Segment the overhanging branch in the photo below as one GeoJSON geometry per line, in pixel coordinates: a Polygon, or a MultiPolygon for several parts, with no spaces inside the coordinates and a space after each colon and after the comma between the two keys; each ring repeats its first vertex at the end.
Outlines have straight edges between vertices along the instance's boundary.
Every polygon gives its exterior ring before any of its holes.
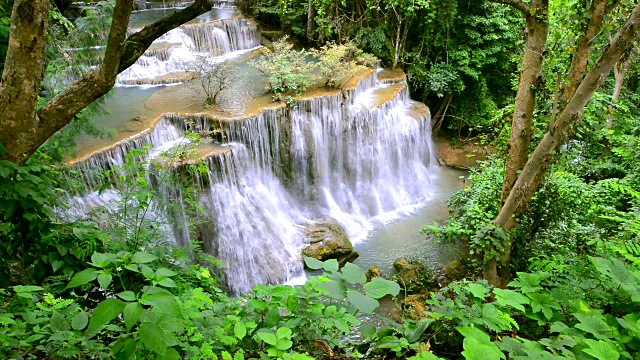
{"type": "Polygon", "coordinates": [[[187,22],[211,9],[211,6],[207,0],[196,0],[193,4],[186,8],[143,28],[140,32],[135,33],[131,35],[126,39],[124,48],[120,60],[119,72],[123,71],[133,64],[148,48],[152,42],[167,32],[187,22]]]}

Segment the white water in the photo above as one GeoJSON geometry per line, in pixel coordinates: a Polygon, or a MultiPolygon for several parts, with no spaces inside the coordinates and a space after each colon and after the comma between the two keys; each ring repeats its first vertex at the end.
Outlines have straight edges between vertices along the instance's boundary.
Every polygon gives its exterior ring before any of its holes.
{"type": "MultiPolygon", "coordinates": [[[[165,228],[167,236],[182,244],[196,237],[203,241],[206,250],[218,257],[225,266],[224,281],[232,292],[248,292],[255,284],[299,281],[303,275],[300,251],[305,242],[303,227],[313,220],[331,217],[343,224],[353,242],[361,241],[376,226],[421,208],[431,198],[430,180],[436,170],[428,111],[419,116],[405,86],[391,96],[387,95],[391,85],[379,82],[374,72],[359,81],[356,88],[332,95],[296,100],[292,110],[266,109],[242,119],[219,122],[199,114],[187,115],[167,114],[150,129],[118,143],[79,162],[86,188],[83,196],[73,197],[74,216],[80,216],[101,205],[111,206],[120,199],[115,192],[95,193],[101,181],[92,174],[122,165],[126,154],[132,150],[151,145],[147,160],[184,141],[183,133],[186,129],[199,131],[222,128],[228,151],[215,152],[205,158],[207,173],[195,175],[199,194],[197,200],[205,213],[198,218],[197,230],[190,229],[182,193],[154,178],[148,180],[157,187],[165,201],[180,205],[164,210],[154,207],[153,216],[164,217],[172,223],[171,228],[165,228]]],[[[197,53],[228,54],[257,46],[257,30],[244,19],[236,18],[220,21],[186,25],[170,32],[158,40],[161,46],[151,50],[117,79],[121,84],[133,79],[153,79],[178,71],[188,70],[189,63],[197,53]]]]}
{"type": "MultiPolygon", "coordinates": [[[[252,49],[259,46],[259,34],[255,25],[242,18],[234,18],[208,21],[191,24],[186,24],[170,31],[153,42],[152,46],[130,67],[117,76],[117,85],[160,85],[186,81],[185,77],[177,75],[194,70],[194,63],[199,55],[206,55],[210,57],[219,57],[239,51],[252,49]]],[[[133,28],[130,32],[139,31],[133,28]]]]}

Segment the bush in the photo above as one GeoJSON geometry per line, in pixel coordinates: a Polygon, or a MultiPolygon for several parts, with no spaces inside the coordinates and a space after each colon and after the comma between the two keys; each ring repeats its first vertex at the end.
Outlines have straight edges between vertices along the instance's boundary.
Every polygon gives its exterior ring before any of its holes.
{"type": "Polygon", "coordinates": [[[269,84],[268,92],[271,92],[276,100],[283,100],[286,95],[301,95],[311,83],[311,78],[310,73],[316,64],[308,62],[308,57],[312,54],[306,50],[294,50],[293,45],[287,41],[288,37],[285,37],[273,43],[272,49],[266,48],[263,51],[263,55],[258,59],[250,61],[249,64],[257,69],[267,77],[269,84]]]}
{"type": "Polygon", "coordinates": [[[356,47],[352,42],[340,45],[332,44],[323,46],[319,49],[312,49],[312,53],[319,59],[319,65],[320,77],[325,86],[338,88],[355,76],[358,73],[366,69],[375,67],[377,59],[372,55],[365,53],[356,47]]]}

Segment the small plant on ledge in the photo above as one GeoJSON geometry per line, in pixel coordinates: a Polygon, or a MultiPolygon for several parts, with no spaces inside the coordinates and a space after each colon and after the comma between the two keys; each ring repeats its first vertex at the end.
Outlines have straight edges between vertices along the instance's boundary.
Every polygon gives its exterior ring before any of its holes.
{"type": "Polygon", "coordinates": [[[319,75],[325,86],[336,88],[340,88],[360,72],[375,67],[377,60],[373,55],[364,52],[356,47],[352,42],[342,44],[331,44],[325,45],[318,49],[311,49],[313,55],[319,59],[319,75]]]}
{"type": "Polygon", "coordinates": [[[274,99],[280,101],[284,100],[287,95],[299,95],[306,90],[311,83],[311,72],[317,64],[307,62],[311,54],[308,50],[294,50],[293,45],[287,41],[288,37],[285,37],[273,43],[272,49],[266,48],[263,51],[263,55],[258,59],[250,61],[249,64],[260,71],[267,77],[269,84],[268,91],[274,95],[274,99]]]}

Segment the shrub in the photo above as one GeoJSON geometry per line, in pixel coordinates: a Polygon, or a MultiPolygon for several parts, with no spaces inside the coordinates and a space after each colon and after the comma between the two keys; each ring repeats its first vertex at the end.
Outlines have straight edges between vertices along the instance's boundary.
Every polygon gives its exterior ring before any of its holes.
{"type": "Polygon", "coordinates": [[[377,59],[372,55],[365,53],[356,47],[352,42],[338,45],[336,44],[323,45],[320,49],[313,49],[312,53],[320,60],[318,65],[321,79],[326,87],[327,86],[338,88],[355,76],[359,72],[369,68],[375,67],[377,59]]]}
{"type": "Polygon", "coordinates": [[[237,75],[237,67],[228,61],[223,61],[217,62],[209,57],[202,55],[198,55],[196,59],[193,63],[197,79],[206,95],[206,99],[204,103],[204,107],[209,107],[217,103],[219,95],[228,90],[236,79],[237,75]]]}
{"type": "Polygon", "coordinates": [[[310,73],[316,65],[307,61],[311,53],[306,50],[294,50],[293,45],[287,41],[288,37],[285,37],[273,43],[272,49],[266,48],[263,51],[263,55],[258,59],[250,61],[249,64],[257,69],[267,77],[269,84],[268,91],[274,94],[274,99],[279,100],[283,100],[286,95],[301,95],[311,83],[311,78],[310,73]]]}

